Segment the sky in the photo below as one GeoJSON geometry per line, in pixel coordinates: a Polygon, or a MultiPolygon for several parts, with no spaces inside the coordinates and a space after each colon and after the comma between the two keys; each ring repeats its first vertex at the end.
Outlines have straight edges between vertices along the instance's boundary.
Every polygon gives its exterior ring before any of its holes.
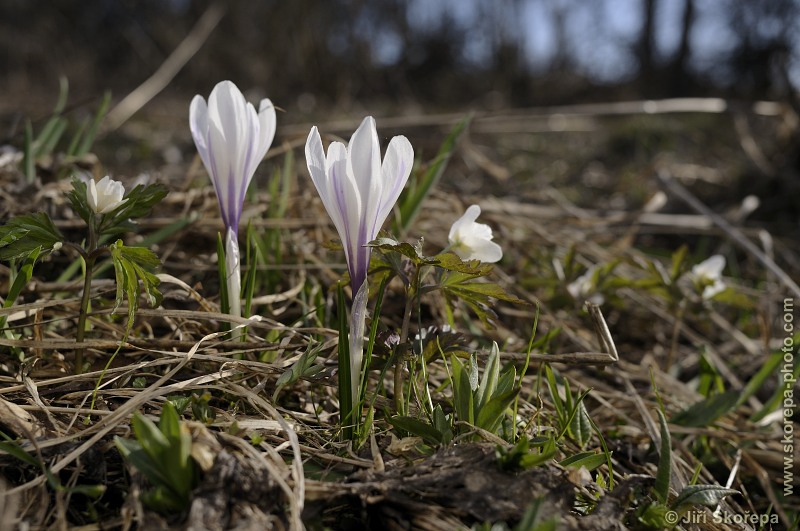
{"type": "MultiPolygon", "coordinates": [[[[519,17],[496,22],[523,37],[527,60],[532,66],[546,69],[557,52],[558,42],[556,18],[560,13],[567,22],[568,41],[574,48],[572,55],[583,72],[599,82],[614,82],[634,74],[636,65],[630,44],[634,42],[642,24],[642,0],[521,0],[519,17]]],[[[692,53],[689,65],[697,71],[708,71],[721,54],[731,49],[735,37],[727,24],[725,11],[730,3],[723,0],[696,0],[695,21],[690,37],[692,53]]],[[[433,27],[445,15],[452,17],[455,22],[467,26],[479,17],[494,16],[502,12],[514,12],[510,9],[487,12],[487,6],[513,6],[515,0],[494,0],[490,2],[479,0],[411,0],[409,16],[411,24],[433,27]]],[[[668,58],[676,50],[679,43],[684,0],[660,0],[656,20],[656,44],[659,53],[668,58]]],[[[491,36],[476,32],[464,51],[466,57],[478,63],[485,59],[487,41],[491,36]]],[[[796,37],[793,48],[795,60],[791,67],[790,75],[796,87],[800,87],[800,64],[796,61],[800,53],[800,37],[796,37]]],[[[387,62],[402,52],[389,42],[377,54],[387,62]]],[[[765,20],[757,30],[763,33],[774,31],[775,20],[765,20]]]]}

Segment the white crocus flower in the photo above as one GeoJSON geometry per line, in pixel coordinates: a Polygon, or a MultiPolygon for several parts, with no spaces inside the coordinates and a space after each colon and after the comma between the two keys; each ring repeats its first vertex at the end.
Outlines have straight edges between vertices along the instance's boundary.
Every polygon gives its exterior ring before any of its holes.
{"type": "Polygon", "coordinates": [[[347,146],[340,142],[331,142],[326,153],[317,127],[312,127],[305,146],[306,161],[311,178],[343,244],[354,296],[351,314],[349,340],[352,402],[357,404],[363,348],[368,286],[366,281],[372,248],[365,245],[374,240],[397,200],[410,175],[414,158],[413,148],[405,136],[396,136],[390,141],[382,162],[379,142],[374,118],[366,117],[352,136],[347,146]]]}
{"type": "Polygon", "coordinates": [[[375,120],[367,116],[352,136],[347,146],[339,142],[331,142],[326,153],[316,126],[312,128],[307,140],[305,149],[308,168],[313,182],[331,219],[335,226],[343,244],[354,292],[358,291],[366,278],[371,250],[366,244],[375,239],[382,225],[391,211],[407,181],[413,165],[414,154],[412,146],[405,136],[396,136],[391,139],[382,162],[375,120]]]}
{"type": "Polygon", "coordinates": [[[117,181],[111,180],[109,176],[105,176],[97,183],[91,178],[88,183],[88,191],[87,198],[90,208],[97,214],[106,214],[114,210],[128,200],[123,198],[125,190],[121,182],[117,181]]]}
{"type": "Polygon", "coordinates": [[[194,96],[190,106],[190,127],[195,144],[215,189],[226,230],[225,239],[228,295],[231,315],[241,316],[240,292],[241,288],[238,231],[245,194],[257,167],[267,152],[274,138],[276,126],[276,115],[274,107],[268,98],[260,101],[258,113],[251,103],[247,102],[235,84],[230,81],[222,81],[214,87],[207,102],[201,95],[194,96]]]}
{"type": "Polygon", "coordinates": [[[726,264],[725,256],[717,254],[694,266],[689,274],[689,276],[698,288],[702,290],[702,297],[709,300],[719,293],[726,289],[726,284],[722,281],[721,276],[726,264]]]}
{"type": "Polygon", "coordinates": [[[460,219],[452,224],[449,234],[450,249],[464,260],[471,260],[476,259],[484,262],[491,263],[499,261],[503,255],[501,247],[492,241],[492,230],[488,225],[475,222],[481,211],[479,205],[471,205],[460,219]]]}

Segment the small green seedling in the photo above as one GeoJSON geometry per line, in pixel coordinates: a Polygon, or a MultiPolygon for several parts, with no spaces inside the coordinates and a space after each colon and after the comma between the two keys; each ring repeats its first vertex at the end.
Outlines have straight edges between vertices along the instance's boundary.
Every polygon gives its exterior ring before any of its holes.
{"type": "Polygon", "coordinates": [[[115,443],[123,457],[145,476],[152,486],[150,490],[143,493],[142,500],[147,506],[161,513],[174,513],[186,510],[191,500],[191,491],[197,485],[198,473],[196,464],[191,456],[192,438],[185,425],[181,424],[177,411],[172,403],[167,401],[164,405],[158,426],[138,412],[134,414],[132,423],[137,440],[123,439],[115,436],[115,443]]]}

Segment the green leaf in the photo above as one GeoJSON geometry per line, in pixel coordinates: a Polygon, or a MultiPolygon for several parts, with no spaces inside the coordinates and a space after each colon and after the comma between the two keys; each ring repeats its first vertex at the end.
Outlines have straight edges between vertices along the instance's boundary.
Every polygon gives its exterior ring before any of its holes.
{"type": "Polygon", "coordinates": [[[456,254],[448,251],[437,255],[433,258],[436,262],[438,268],[448,271],[460,273],[466,275],[471,279],[487,276],[494,268],[494,264],[482,262],[478,260],[472,260],[464,261],[456,254]]]}
{"type": "Polygon", "coordinates": [[[468,372],[457,356],[453,355],[451,357],[452,372],[453,407],[459,420],[474,424],[474,405],[472,388],[468,372]]]}
{"type": "Polygon", "coordinates": [[[666,418],[661,410],[657,410],[659,418],[661,438],[661,443],[659,455],[659,461],[654,489],[657,499],[664,504],[668,501],[671,476],[671,436],[667,424],[666,418]]]}
{"type": "Polygon", "coordinates": [[[40,249],[42,253],[48,254],[64,239],[47,214],[41,212],[16,217],[11,219],[4,225],[0,227],[0,261],[6,261],[27,256],[36,249],[40,249]]]}
{"type": "Polygon", "coordinates": [[[36,178],[35,163],[36,156],[34,152],[33,141],[33,131],[30,119],[27,119],[25,123],[23,157],[22,163],[23,173],[25,174],[27,183],[32,184],[36,178]]]}
{"type": "Polygon", "coordinates": [[[661,529],[674,527],[667,522],[666,515],[670,508],[660,503],[651,503],[645,508],[637,518],[639,522],[647,528],[654,529],[661,529]]]}
{"type": "Polygon", "coordinates": [[[132,227],[129,220],[145,216],[149,214],[155,204],[162,200],[168,194],[168,189],[161,183],[146,185],[139,185],[125,195],[126,201],[120,205],[114,210],[102,216],[98,230],[99,235],[106,234],[112,234],[129,231],[132,227]]]}
{"type": "Polygon", "coordinates": [[[450,416],[445,415],[440,404],[437,404],[433,411],[432,418],[432,426],[443,435],[441,440],[442,444],[448,444],[452,441],[453,437],[452,424],[450,416]]]}
{"type": "Polygon", "coordinates": [[[671,507],[680,512],[681,509],[691,505],[700,505],[711,508],[716,507],[723,498],[730,495],[737,494],[737,490],[722,487],[715,485],[689,485],[682,490],[673,502],[671,507]]]}
{"type": "Polygon", "coordinates": [[[558,391],[558,387],[554,373],[548,363],[546,364],[545,369],[546,378],[551,396],[557,415],[562,422],[568,417],[568,412],[564,406],[558,391]]]}
{"type": "MultiPolygon", "coordinates": [[[[3,308],[7,308],[11,307],[23,289],[32,278],[34,265],[39,256],[41,248],[36,248],[26,257],[20,266],[3,304],[3,308]]],[[[0,323],[4,323],[6,319],[4,315],[0,320],[0,323]]]]}
{"type": "Polygon", "coordinates": [[[591,451],[581,452],[573,455],[560,461],[560,465],[569,468],[573,468],[577,469],[584,466],[587,470],[591,471],[601,466],[607,462],[608,456],[604,453],[599,453],[591,451]]]}
{"type": "MultiPolygon", "coordinates": [[[[784,386],[778,385],[775,389],[771,397],[767,400],[762,408],[752,416],[751,421],[757,422],[781,406],[784,399],[784,386]]],[[[794,356],[798,355],[797,345],[800,345],[800,331],[792,337],[794,348],[794,356]]],[[[795,364],[794,368],[790,375],[795,380],[800,379],[800,364],[795,364]]],[[[789,373],[784,373],[787,379],[789,373]]],[[[783,353],[781,353],[781,359],[783,359],[783,353]]],[[[770,364],[769,360],[766,364],[770,364]]],[[[754,378],[758,376],[757,374],[754,378]]]]}
{"type": "Polygon", "coordinates": [[[513,529],[515,531],[556,531],[559,517],[554,517],[544,520],[543,513],[546,513],[542,509],[546,502],[546,497],[542,496],[532,501],[528,506],[519,522],[513,529]]]}
{"type": "Polygon", "coordinates": [[[741,393],[738,391],[729,391],[715,395],[696,403],[684,410],[678,413],[672,418],[671,422],[678,425],[690,427],[704,427],[708,426],[720,417],[733,409],[737,404],[741,393]]]}
{"type": "Polygon", "coordinates": [[[499,285],[489,282],[474,282],[475,274],[453,271],[448,271],[443,275],[442,280],[438,288],[442,290],[448,304],[452,306],[454,300],[461,300],[471,309],[487,328],[493,328],[492,321],[496,319],[496,315],[491,309],[492,299],[496,299],[514,303],[527,305],[526,302],[508,293],[499,285]]]}
{"type": "Polygon", "coordinates": [[[516,367],[513,365],[509,365],[505,371],[500,375],[495,392],[497,394],[503,393],[508,391],[512,389],[515,383],[516,379],[516,367]]]}
{"type": "Polygon", "coordinates": [[[500,362],[499,355],[499,350],[496,342],[493,343],[480,384],[477,388],[474,398],[475,404],[475,411],[480,411],[483,407],[492,397],[496,390],[499,377],[500,362]]]}
{"type": "Polygon", "coordinates": [[[403,430],[413,435],[421,437],[427,443],[433,446],[438,446],[444,443],[445,438],[443,433],[434,427],[416,418],[408,416],[395,416],[388,419],[389,423],[396,428],[403,430]]]}
{"type": "Polygon", "coordinates": [[[44,469],[42,463],[22,449],[15,441],[2,441],[0,444],[0,451],[5,452],[23,462],[38,468],[44,469]]]}
{"type": "MultiPolygon", "coordinates": [[[[101,123],[109,107],[111,99],[111,91],[106,91],[103,96],[100,106],[95,114],[91,123],[85,133],[82,137],[74,152],[75,156],[80,156],[89,152],[95,139],[101,123]]],[[[79,135],[74,138],[79,138],[79,135]]]]}
{"type": "Polygon", "coordinates": [[[531,452],[523,456],[520,461],[520,464],[523,469],[527,469],[544,464],[553,459],[557,451],[557,443],[554,437],[549,437],[540,447],[540,452],[531,452]]]}
{"type": "Polygon", "coordinates": [[[143,293],[147,296],[149,304],[153,307],[159,306],[162,295],[157,288],[161,281],[154,273],[160,262],[157,256],[148,249],[137,247],[128,247],[123,244],[122,240],[118,240],[109,247],[114,266],[116,278],[116,306],[120,305],[124,294],[128,300],[128,319],[127,326],[129,330],[132,328],[136,310],[138,306],[139,295],[143,293]]]}
{"type": "Polygon", "coordinates": [[[173,515],[184,510],[189,500],[184,501],[168,488],[163,485],[158,485],[153,488],[141,494],[142,502],[148,507],[160,513],[167,515],[173,515]]]}
{"type": "Polygon", "coordinates": [[[344,440],[352,440],[355,432],[354,427],[355,420],[354,416],[355,408],[353,401],[351,373],[351,364],[349,344],[347,311],[342,283],[338,281],[337,286],[338,340],[338,381],[339,387],[338,392],[340,411],[340,423],[344,440]]]}
{"type": "Polygon", "coordinates": [[[416,265],[434,265],[438,263],[437,260],[425,257],[421,252],[421,241],[418,246],[414,246],[406,242],[399,242],[391,238],[385,237],[381,237],[367,244],[368,247],[373,247],[385,252],[395,252],[410,259],[416,265]]]}
{"type": "Polygon", "coordinates": [[[672,254],[671,261],[670,280],[674,282],[683,272],[685,268],[685,261],[688,251],[688,246],[682,245],[679,249],[672,254]]]}
{"type": "Polygon", "coordinates": [[[196,483],[196,465],[191,456],[192,439],[187,429],[181,424],[179,415],[173,403],[167,399],[163,407],[158,427],[151,421],[137,412],[133,415],[132,423],[137,440],[127,440],[116,437],[115,443],[123,457],[145,476],[153,487],[142,496],[143,501],[156,510],[176,512],[184,509],[189,503],[192,489],[196,483]]]}
{"type": "Polygon", "coordinates": [[[171,402],[167,401],[163,407],[158,429],[167,437],[168,444],[161,457],[163,463],[168,471],[169,484],[176,493],[183,495],[191,490],[194,479],[194,464],[191,457],[191,436],[186,429],[182,428],[177,410],[171,402]]]}
{"type": "Polygon", "coordinates": [[[325,367],[322,365],[313,365],[319,353],[319,348],[309,348],[287,369],[283,372],[276,382],[275,390],[273,394],[273,401],[276,401],[278,396],[283,388],[296,382],[301,378],[318,373],[325,367]]]}
{"type": "Polygon", "coordinates": [[[530,452],[530,441],[524,433],[517,442],[512,447],[507,449],[500,445],[496,446],[495,454],[498,466],[501,470],[510,471],[521,469],[521,459],[530,452]]]}
{"type": "Polygon", "coordinates": [[[68,125],[68,121],[62,117],[53,117],[48,122],[37,140],[37,157],[48,155],[54,152],[68,125]]]}
{"type": "Polygon", "coordinates": [[[406,233],[418,214],[425,199],[442,176],[462,134],[466,129],[471,120],[471,116],[467,116],[452,129],[442,144],[436,157],[421,177],[413,174],[408,187],[399,200],[399,218],[397,226],[400,233],[406,233]]]}
{"type": "Polygon", "coordinates": [[[578,400],[574,406],[575,411],[569,425],[569,432],[574,441],[582,448],[587,445],[590,439],[592,430],[589,416],[582,398],[578,400]]]}
{"type": "Polygon", "coordinates": [[[87,191],[87,183],[75,177],[71,180],[72,188],[66,194],[68,200],[74,212],[89,225],[94,224],[94,212],[88,204],[87,191]]]}
{"type": "Polygon", "coordinates": [[[493,396],[477,413],[477,419],[475,425],[490,432],[494,433],[497,429],[504,416],[506,411],[513,402],[520,390],[518,387],[504,393],[493,396]]]}
{"type": "Polygon", "coordinates": [[[180,423],[178,414],[174,404],[170,401],[166,401],[163,406],[161,415],[159,421],[159,428],[168,440],[178,438],[180,435],[180,423]]]}
{"type": "Polygon", "coordinates": [[[137,412],[133,415],[132,422],[133,429],[137,439],[142,448],[151,458],[156,459],[163,451],[168,446],[169,442],[166,437],[156,425],[148,418],[137,412]]]}

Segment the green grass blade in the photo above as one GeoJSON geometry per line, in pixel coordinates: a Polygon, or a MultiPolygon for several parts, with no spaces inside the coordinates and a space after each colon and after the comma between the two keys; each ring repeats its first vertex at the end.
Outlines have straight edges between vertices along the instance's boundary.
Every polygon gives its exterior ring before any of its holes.
{"type": "Polygon", "coordinates": [[[91,123],[80,141],[74,154],[80,156],[88,153],[91,149],[98,132],[101,123],[105,116],[110,104],[111,99],[111,95],[110,91],[106,91],[99,107],[93,118],[91,123]]]}
{"type": "Polygon", "coordinates": [[[400,201],[398,229],[399,234],[406,234],[419,212],[424,201],[441,178],[456,147],[461,136],[466,129],[471,120],[471,116],[467,116],[452,129],[441,146],[435,159],[421,177],[412,176],[413,181],[400,201]]]}
{"type": "Polygon", "coordinates": [[[79,126],[77,130],[73,135],[71,140],[64,154],[69,157],[76,156],[79,144],[88,126],[88,120],[83,120],[79,126]]]}
{"type": "Polygon", "coordinates": [[[64,110],[66,106],[67,101],[69,92],[69,82],[67,76],[61,76],[59,79],[59,97],[57,101],[56,105],[53,110],[53,115],[60,115],[64,110]]]}
{"type": "Polygon", "coordinates": [[[34,143],[35,147],[35,151],[37,158],[52,153],[55,149],[62,136],[68,124],[67,120],[59,116],[55,116],[48,121],[42,132],[34,143]]]}
{"type": "Polygon", "coordinates": [[[23,155],[23,169],[27,183],[32,183],[35,179],[36,175],[35,170],[35,162],[36,156],[34,152],[34,145],[32,125],[30,120],[26,120],[25,129],[23,155]]]}
{"type": "Polygon", "coordinates": [[[255,289],[258,264],[258,254],[256,250],[255,238],[255,234],[252,228],[252,224],[248,222],[246,233],[245,258],[246,268],[242,284],[243,297],[242,314],[243,317],[250,317],[251,313],[253,296],[255,289]]]}
{"type": "Polygon", "coordinates": [[[365,396],[367,385],[369,370],[371,364],[375,341],[376,336],[381,313],[383,298],[390,277],[384,276],[379,286],[373,313],[367,347],[365,351],[362,370],[359,402],[363,402],[365,396]]]}
{"type": "Polygon", "coordinates": [[[340,412],[340,423],[342,430],[343,440],[352,440],[354,434],[353,399],[352,393],[350,351],[349,347],[347,311],[342,283],[338,282],[337,290],[338,329],[339,333],[338,350],[338,373],[340,412]]]}
{"type": "Polygon", "coordinates": [[[666,418],[661,410],[657,410],[659,418],[661,437],[661,442],[659,460],[654,491],[657,497],[661,503],[666,504],[668,500],[671,474],[671,436],[668,429],[666,418]]]}

